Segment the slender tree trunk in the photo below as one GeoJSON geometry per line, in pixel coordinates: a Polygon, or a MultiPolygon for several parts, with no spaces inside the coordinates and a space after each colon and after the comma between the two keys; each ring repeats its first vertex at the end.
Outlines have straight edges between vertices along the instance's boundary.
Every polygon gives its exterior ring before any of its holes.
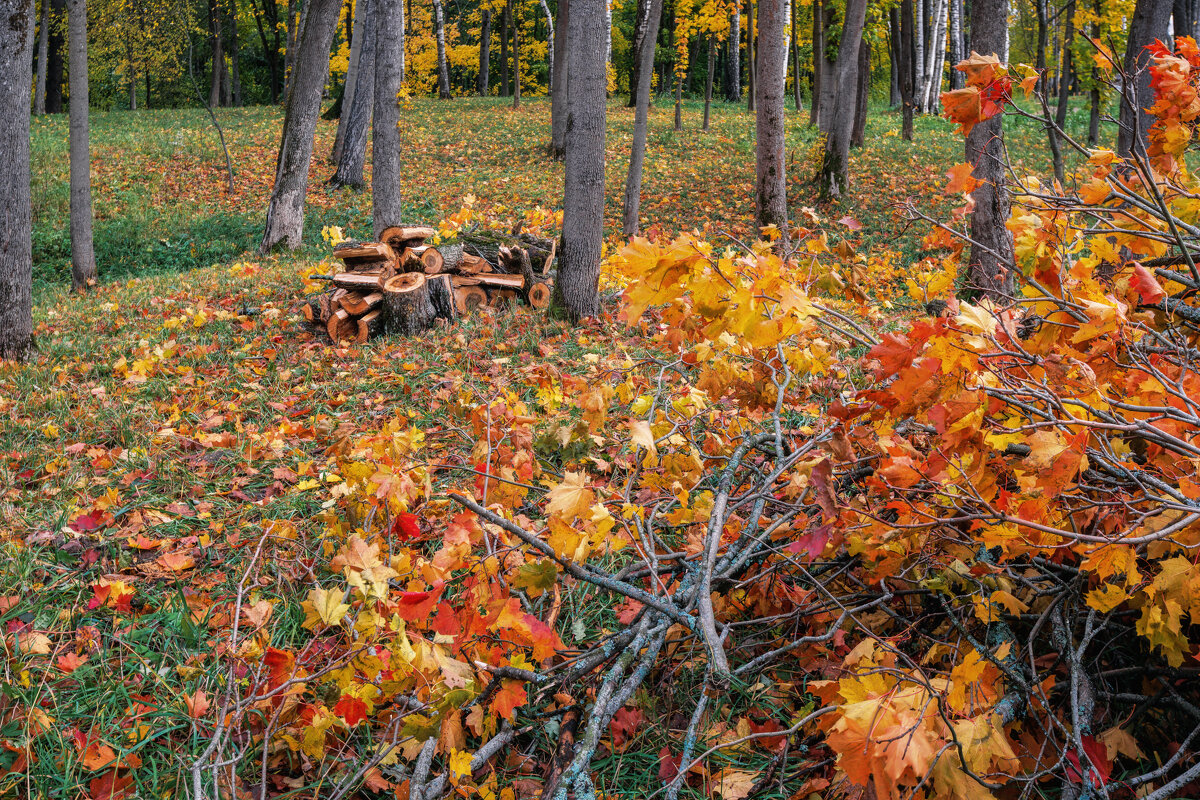
{"type": "Polygon", "coordinates": [[[297,0],[287,0],[287,40],[284,58],[284,79],[283,96],[285,103],[292,90],[296,59],[295,54],[298,48],[299,38],[304,25],[308,9],[308,4],[300,6],[297,0]]]}
{"type": "Polygon", "coordinates": [[[135,70],[132,43],[127,41],[126,51],[127,71],[127,98],[130,111],[137,111],[137,76],[135,70]]]}
{"type": "Polygon", "coordinates": [[[1046,50],[1048,39],[1048,0],[1034,0],[1037,25],[1034,65],[1039,75],[1037,85],[1039,92],[1047,93],[1046,60],[1046,50]]]}
{"type": "Polygon", "coordinates": [[[51,0],[51,9],[52,13],[50,25],[49,50],[47,61],[46,112],[52,114],[61,113],[63,109],[64,48],[66,43],[58,20],[65,19],[66,0],[51,0]]]}
{"type": "Polygon", "coordinates": [[[791,0],[791,6],[790,23],[791,29],[790,44],[793,79],[792,83],[794,107],[797,112],[801,111],[803,106],[801,87],[801,65],[797,29],[797,14],[798,8],[796,0],[791,0]]]}
{"type": "Polygon", "coordinates": [[[434,26],[436,41],[437,63],[439,99],[448,99],[452,97],[451,93],[446,52],[443,6],[441,0],[432,0],[434,15],[434,26]]]}
{"type": "MultiPolygon", "coordinates": [[[[1065,11],[1066,18],[1062,56],[1061,76],[1059,81],[1057,106],[1055,114],[1055,124],[1058,130],[1065,130],[1069,103],[1073,69],[1073,49],[1070,45],[1075,35],[1074,19],[1075,15],[1075,0],[1068,0],[1065,11]]],[[[1058,149],[1058,132],[1052,131],[1052,148],[1055,155],[1054,164],[1056,177],[1061,184],[1065,179],[1062,157],[1058,149]]]]}
{"type": "Polygon", "coordinates": [[[513,5],[512,0],[509,0],[509,13],[512,23],[513,88],[513,108],[516,109],[520,107],[521,91],[520,61],[519,52],[519,36],[520,22],[517,16],[517,10],[513,5]]]}
{"type": "Polygon", "coordinates": [[[923,95],[919,98],[922,112],[926,114],[934,113],[939,96],[944,68],[947,0],[930,0],[932,13],[931,37],[927,42],[927,59],[924,71],[926,78],[923,95]]]}
{"type": "Polygon", "coordinates": [[[358,90],[363,48],[365,40],[365,20],[370,10],[370,17],[374,20],[374,5],[368,0],[358,0],[354,5],[354,19],[352,25],[351,45],[341,101],[341,111],[338,116],[338,125],[330,159],[335,164],[340,164],[342,157],[354,96],[358,90]]]}
{"type": "Polygon", "coordinates": [[[1149,67],[1151,56],[1145,48],[1157,39],[1165,39],[1171,8],[1171,0],[1138,0],[1130,23],[1123,69],[1130,78],[1130,85],[1123,88],[1120,109],[1117,152],[1126,157],[1134,150],[1141,151],[1145,146],[1147,133],[1155,118],[1146,111],[1154,102],[1149,67]]]}
{"type": "Polygon", "coordinates": [[[605,0],[574,0],[570,14],[569,47],[565,50],[570,60],[571,96],[566,140],[564,206],[558,277],[554,289],[555,304],[562,307],[568,319],[574,323],[599,313],[598,281],[603,237],[606,106],[607,76],[604,39],[595,33],[605,18],[605,0]]]}
{"type": "Polygon", "coordinates": [[[646,79],[639,82],[635,112],[634,135],[625,190],[623,213],[623,236],[628,239],[638,234],[640,225],[640,195],[648,127],[648,118],[651,93],[650,77],[653,73],[654,50],[653,46],[657,41],[662,13],[663,0],[649,0],[649,12],[650,18],[645,34],[646,46],[640,54],[640,73],[646,79]]]}
{"type": "MultiPolygon", "coordinates": [[[[849,153],[857,104],[849,102],[842,102],[830,109],[825,151],[821,168],[820,189],[822,196],[828,199],[839,198],[849,190],[849,153]]],[[[867,0],[847,0],[845,15],[837,60],[829,77],[836,82],[835,96],[843,98],[853,97],[857,87],[859,59],[859,49],[862,39],[867,0]]]]}
{"type": "MultiPolygon", "coordinates": [[[[837,64],[829,59],[829,38],[826,32],[837,30],[837,7],[832,3],[823,3],[821,24],[823,35],[823,45],[821,49],[821,106],[817,121],[818,130],[827,133],[838,108],[843,104],[838,92],[837,64]]],[[[837,50],[840,54],[840,38],[837,50]]]]}
{"type": "Polygon", "coordinates": [[[756,223],[760,228],[774,224],[786,237],[787,226],[787,213],[785,159],[785,110],[784,105],[787,59],[785,35],[786,0],[759,0],[759,32],[757,52],[757,73],[754,85],[756,93],[756,223]]]}
{"type": "Polygon", "coordinates": [[[403,223],[401,188],[404,182],[401,172],[400,109],[397,99],[404,79],[405,12],[404,0],[376,0],[376,32],[373,99],[374,107],[372,130],[372,163],[373,225],[374,235],[377,239],[385,228],[403,223]]]}
{"type": "MultiPolygon", "coordinates": [[[[0,19],[5,21],[0,27],[0,152],[5,156],[0,161],[0,203],[6,211],[0,215],[0,360],[23,360],[32,348],[32,231],[29,87],[32,76],[32,58],[35,17],[33,0],[0,0],[0,19]]],[[[49,0],[44,0],[42,16],[44,25],[49,0]]],[[[45,65],[44,48],[40,57],[45,65]]],[[[46,41],[43,36],[39,48],[46,41]]]]}
{"type": "MultiPolygon", "coordinates": [[[[277,14],[273,16],[267,16],[267,23],[263,19],[266,14],[266,9],[274,10],[276,6],[274,0],[264,0],[264,10],[260,11],[258,3],[252,0],[251,4],[257,29],[267,65],[269,74],[269,88],[272,104],[278,102],[278,56],[279,34],[277,26],[277,14]],[[271,27],[274,46],[268,39],[266,33],[267,24],[271,27]]],[[[352,51],[351,61],[353,67],[354,56],[352,51]]]]}
{"type": "Polygon", "coordinates": [[[240,66],[238,32],[238,20],[237,16],[238,8],[237,0],[230,0],[230,38],[229,36],[231,69],[230,76],[232,105],[239,108],[242,104],[242,90],[240,78],[240,66]]]}
{"type": "Polygon", "coordinates": [[[490,9],[483,9],[481,13],[481,26],[479,60],[479,73],[477,77],[476,89],[479,96],[486,97],[489,93],[490,49],[492,13],[490,9]]]}
{"type": "Polygon", "coordinates": [[[641,64],[641,50],[646,40],[646,33],[649,23],[651,0],[638,0],[635,13],[633,35],[631,51],[631,67],[630,71],[628,107],[636,108],[641,64]]]}
{"type": "Polygon", "coordinates": [[[755,88],[757,76],[758,42],[756,33],[755,14],[755,0],[747,0],[747,54],[748,68],[747,77],[748,97],[747,101],[748,111],[755,112],[756,93],[755,88]]]}
{"type": "Polygon", "coordinates": [[[728,42],[728,57],[726,62],[725,99],[729,102],[738,102],[741,98],[741,55],[740,32],[741,20],[740,3],[733,3],[733,9],[730,13],[730,32],[728,42]]]}
{"type": "Polygon", "coordinates": [[[809,125],[818,125],[820,117],[823,74],[824,54],[823,4],[822,0],[813,0],[811,6],[813,18],[812,27],[813,56],[812,61],[812,98],[810,108],[809,125]]]}
{"type": "Polygon", "coordinates": [[[705,93],[705,101],[703,117],[702,130],[706,133],[710,128],[710,113],[713,89],[713,76],[715,64],[715,38],[711,33],[708,35],[707,52],[707,69],[705,93]]]}
{"type": "Polygon", "coordinates": [[[965,58],[966,54],[962,51],[962,27],[963,0],[949,0],[949,25],[948,42],[950,67],[949,74],[949,89],[954,90],[962,88],[965,84],[965,75],[954,67],[965,58]]]}
{"type": "Polygon", "coordinates": [[[889,9],[888,24],[888,43],[890,74],[889,79],[890,83],[889,92],[889,108],[896,109],[901,107],[899,54],[900,40],[900,11],[898,6],[894,5],[889,9]]]}
{"type": "Polygon", "coordinates": [[[676,68],[675,72],[674,107],[674,129],[677,133],[682,131],[682,109],[681,107],[683,76],[676,68]]]}
{"type": "MultiPolygon", "coordinates": [[[[1091,72],[1091,79],[1092,87],[1089,94],[1090,108],[1088,138],[1087,143],[1089,147],[1095,147],[1098,143],[1102,96],[1100,88],[1101,77],[1098,69],[1093,65],[1091,72]]],[[[1091,28],[1091,38],[1098,39],[1100,35],[1100,26],[1098,21],[1101,13],[1100,0],[1093,0],[1093,8],[1094,16],[1091,28]]]]}
{"type": "Polygon", "coordinates": [[[851,146],[855,148],[865,145],[865,131],[869,100],[871,49],[870,43],[864,39],[860,44],[857,77],[855,112],[851,138],[851,146]]]}
{"type": "Polygon", "coordinates": [[[902,136],[907,141],[913,141],[913,123],[915,107],[913,66],[914,30],[913,0],[902,0],[900,18],[900,45],[898,49],[898,64],[902,110],[902,136]]]}
{"type": "Polygon", "coordinates": [[[555,43],[555,29],[553,16],[546,1],[547,0],[540,0],[540,5],[547,24],[547,56],[548,78],[554,74],[554,64],[556,56],[555,43]]]}
{"type": "Polygon", "coordinates": [[[552,130],[549,151],[551,157],[557,160],[563,159],[565,151],[565,138],[568,115],[569,97],[568,93],[570,56],[567,51],[569,31],[569,0],[559,0],[557,11],[557,19],[555,31],[556,49],[561,55],[556,62],[551,84],[551,116],[552,130]]]}
{"type": "Polygon", "coordinates": [[[336,171],[329,181],[330,186],[360,189],[366,185],[363,174],[366,157],[366,149],[374,106],[375,62],[378,43],[377,39],[376,0],[357,0],[356,15],[364,21],[355,43],[360,46],[356,85],[339,123],[340,130],[344,121],[345,136],[336,171]]]}
{"type": "Polygon", "coordinates": [[[506,5],[501,17],[501,50],[500,54],[501,68],[501,96],[506,97],[510,96],[509,68],[508,47],[510,32],[510,17],[508,4],[506,5]]]}
{"type": "Polygon", "coordinates": [[[90,172],[88,59],[87,52],[87,9],[85,0],[68,0],[70,107],[69,121],[70,155],[70,225],[72,256],[72,290],[77,291],[85,290],[95,282],[96,273],[92,230],[93,224],[90,172]]]}
{"type": "Polygon", "coordinates": [[[925,73],[926,43],[925,29],[926,25],[927,4],[937,0],[915,0],[914,35],[914,82],[915,100],[918,105],[918,111],[923,99],[927,81],[925,73]]]}
{"type": "Polygon", "coordinates": [[[281,245],[290,249],[299,247],[302,240],[306,191],[314,137],[323,89],[328,77],[330,48],[341,4],[340,0],[309,0],[297,38],[298,45],[293,64],[291,87],[285,102],[285,113],[274,186],[267,212],[264,235],[259,250],[264,254],[281,245]]]}
{"type": "Polygon", "coordinates": [[[33,113],[40,116],[46,113],[46,94],[47,70],[50,18],[50,0],[42,0],[38,34],[37,53],[37,67],[33,113]]]}
{"type": "Polygon", "coordinates": [[[214,108],[220,105],[221,101],[222,77],[224,58],[222,47],[222,29],[220,9],[218,5],[218,0],[208,0],[209,25],[211,60],[211,78],[210,83],[209,106],[214,108]]]}
{"type": "MultiPolygon", "coordinates": [[[[1009,201],[1005,183],[1003,132],[1003,114],[975,125],[966,139],[966,158],[973,166],[973,176],[982,183],[973,191],[974,207],[971,219],[971,246],[968,263],[968,285],[994,298],[1010,296],[1013,288],[1012,261],[1012,237],[1006,226],[1009,216],[1009,201]]],[[[982,54],[997,53],[1004,43],[1007,32],[1007,0],[972,0],[971,33],[971,48],[982,54]]]]}

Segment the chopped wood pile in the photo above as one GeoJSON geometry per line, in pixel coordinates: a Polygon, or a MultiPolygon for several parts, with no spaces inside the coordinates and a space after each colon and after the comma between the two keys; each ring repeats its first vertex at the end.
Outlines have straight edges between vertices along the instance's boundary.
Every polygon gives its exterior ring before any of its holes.
{"type": "Polygon", "coordinates": [[[549,307],[554,278],[551,272],[555,256],[555,243],[524,233],[504,234],[488,231],[462,233],[457,243],[438,246],[425,244],[437,232],[431,227],[397,226],[384,230],[380,242],[346,241],[336,246],[332,254],[343,262],[344,269],[336,274],[311,276],[329,282],[329,290],[308,300],[301,308],[307,322],[324,328],[334,343],[346,340],[364,342],[374,335],[393,333],[412,336],[438,325],[447,325],[480,306],[497,306],[520,301],[540,310],[549,307]]]}

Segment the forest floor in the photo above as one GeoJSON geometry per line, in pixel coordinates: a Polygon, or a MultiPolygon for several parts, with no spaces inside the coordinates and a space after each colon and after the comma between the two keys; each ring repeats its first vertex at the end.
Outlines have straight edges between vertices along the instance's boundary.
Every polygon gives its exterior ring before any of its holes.
{"type": "MultiPolygon", "coordinates": [[[[0,366],[0,615],[7,634],[0,711],[0,788],[26,796],[108,796],[117,783],[147,797],[173,794],[207,739],[195,722],[212,692],[213,663],[229,633],[231,597],[246,579],[264,645],[295,649],[309,636],[300,603],[316,576],[327,574],[332,511],[344,494],[346,454],[381,446],[417,452],[432,486],[470,485],[477,409],[523,404],[533,418],[534,447],[552,473],[613,455],[571,433],[580,416],[562,400],[576,379],[594,380],[597,368],[634,359],[652,347],[637,331],[619,324],[614,303],[591,325],[576,330],[525,309],[480,314],[414,342],[383,339],[341,350],[305,329],[298,312],[302,269],[320,263],[322,225],[340,225],[348,236],[365,235],[371,196],[325,188],[331,167],[319,158],[311,174],[305,252],[262,259],[253,257],[272,176],[280,113],[262,108],[219,112],[236,169],[234,193],[226,193],[218,143],[198,110],[97,114],[92,121],[97,255],[103,286],[82,298],[65,294],[67,256],[66,118],[36,120],[34,133],[37,279],[35,322],[39,353],[27,367],[0,366]]],[[[411,219],[437,222],[474,194],[476,211],[490,218],[548,220],[561,195],[561,167],[543,155],[549,122],[545,100],[530,100],[517,112],[497,100],[408,103],[402,122],[411,219]]],[[[961,141],[943,120],[920,119],[915,144],[901,141],[897,114],[871,114],[867,147],[853,158],[854,197],[836,209],[817,209],[833,237],[849,237],[847,217],[862,223],[853,245],[889,268],[866,281],[879,302],[903,303],[904,265],[914,258],[922,235],[892,214],[897,201],[915,196],[936,216],[951,206],[941,192],[947,168],[961,160],[961,141]]],[[[699,132],[699,105],[687,104],[683,133],[672,133],[666,107],[655,114],[644,188],[645,230],[664,237],[694,227],[713,241],[750,232],[754,126],[743,110],[716,105],[712,133],[699,132]]],[[[635,798],[656,779],[662,742],[638,740],[596,762],[608,792],[635,798]]],[[[796,206],[817,205],[804,178],[814,162],[806,113],[788,125],[788,161],[796,206]]],[[[609,219],[616,227],[632,114],[613,105],[609,154],[609,219]]],[[[560,625],[578,641],[611,622],[613,610],[569,596],[560,625]]],[[[1016,129],[1009,144],[1030,167],[1045,172],[1039,130],[1016,129]]],[[[321,122],[316,153],[327,154],[335,126],[321,122]]],[[[432,518],[446,514],[446,500],[429,501],[432,518]]]]}

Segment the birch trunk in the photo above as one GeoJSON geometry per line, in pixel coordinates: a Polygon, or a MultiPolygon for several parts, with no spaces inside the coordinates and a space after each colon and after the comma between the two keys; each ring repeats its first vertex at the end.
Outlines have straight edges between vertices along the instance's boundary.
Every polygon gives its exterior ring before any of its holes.
{"type": "Polygon", "coordinates": [[[945,55],[945,43],[947,0],[932,0],[932,36],[928,43],[924,73],[926,81],[920,101],[922,113],[929,114],[936,110],[935,105],[940,93],[945,55]]]}
{"type": "Polygon", "coordinates": [[[639,82],[641,74],[641,50],[646,40],[646,33],[650,12],[650,0],[638,0],[635,19],[631,52],[631,62],[628,107],[636,108],[639,82]]]}
{"type": "Polygon", "coordinates": [[[555,304],[561,306],[570,322],[576,323],[599,312],[598,280],[603,237],[606,103],[607,76],[604,39],[595,34],[606,18],[607,0],[575,0],[571,8],[568,52],[571,92],[566,139],[563,227],[558,276],[554,289],[555,304]]]}
{"type": "Polygon", "coordinates": [[[918,106],[916,110],[921,111],[926,84],[925,69],[926,47],[925,30],[926,4],[936,0],[915,0],[914,9],[914,49],[913,53],[914,61],[914,85],[915,101],[918,106]]]}
{"type": "Polygon", "coordinates": [[[962,88],[965,84],[965,75],[954,67],[966,57],[962,50],[962,24],[963,0],[949,0],[949,16],[948,49],[950,67],[949,76],[949,89],[954,90],[962,88]]]}
{"type": "Polygon", "coordinates": [[[434,15],[434,23],[436,42],[438,81],[439,99],[451,99],[451,94],[446,53],[443,6],[441,0],[432,0],[434,15]]]}
{"type": "MultiPolygon", "coordinates": [[[[0,162],[0,202],[6,211],[0,218],[0,360],[22,360],[32,348],[32,231],[29,87],[32,76],[32,50],[34,26],[34,0],[0,0],[0,16],[5,22],[0,28],[0,151],[6,155],[0,162]]],[[[48,0],[43,0],[43,21],[47,16],[48,0]]],[[[46,58],[43,49],[39,56],[44,66],[46,58]]],[[[44,49],[44,35],[38,47],[44,49]]]]}
{"type": "Polygon", "coordinates": [[[741,49],[740,36],[741,16],[740,5],[735,3],[734,8],[730,13],[730,32],[728,42],[728,57],[726,63],[725,100],[729,102],[738,102],[741,98],[741,49]]]}
{"type": "Polygon", "coordinates": [[[313,142],[323,89],[329,73],[329,52],[341,5],[340,0],[309,0],[298,36],[297,52],[293,60],[290,91],[285,102],[285,113],[274,186],[268,207],[264,234],[259,250],[264,254],[281,245],[290,249],[301,246],[309,166],[312,158],[313,142]]]}
{"type": "Polygon", "coordinates": [[[484,8],[481,13],[481,26],[479,60],[479,71],[476,84],[477,95],[484,97],[489,95],[490,49],[492,11],[484,8]]]}

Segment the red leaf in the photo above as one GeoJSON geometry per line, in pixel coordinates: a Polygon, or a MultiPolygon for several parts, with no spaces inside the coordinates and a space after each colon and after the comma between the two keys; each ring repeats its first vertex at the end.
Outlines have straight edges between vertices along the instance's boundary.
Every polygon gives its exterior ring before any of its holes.
{"type": "Polygon", "coordinates": [[[393,520],[391,527],[392,536],[402,542],[411,542],[422,538],[420,519],[417,515],[405,512],[397,515],[393,520]]]}
{"type": "Polygon", "coordinates": [[[1108,784],[1111,775],[1112,763],[1107,757],[1107,746],[1093,737],[1084,735],[1081,739],[1084,751],[1090,763],[1086,766],[1082,765],[1078,752],[1074,749],[1069,750],[1066,755],[1068,763],[1067,774],[1070,781],[1077,784],[1082,783],[1082,775],[1086,772],[1090,782],[1094,786],[1100,787],[1108,784]]]}
{"type": "Polygon", "coordinates": [[[99,526],[98,521],[93,516],[85,514],[75,518],[69,525],[72,529],[78,532],[83,532],[96,530],[99,526]]]}
{"type": "Polygon", "coordinates": [[[623,749],[630,741],[641,725],[644,720],[644,713],[638,709],[621,708],[614,714],[609,726],[614,745],[618,750],[623,749]]]}
{"type": "Polygon", "coordinates": [[[679,775],[681,764],[681,758],[672,755],[669,748],[665,746],[659,752],[659,764],[658,777],[660,782],[667,783],[675,779],[679,775]]]}
{"type": "Polygon", "coordinates": [[[848,228],[853,231],[861,230],[863,226],[858,220],[853,217],[847,215],[838,220],[839,224],[845,225],[848,228]]]}
{"type": "Polygon", "coordinates": [[[361,699],[352,695],[344,694],[333,707],[333,712],[351,726],[355,726],[367,718],[367,704],[361,699]]]}
{"type": "Polygon", "coordinates": [[[1165,293],[1158,281],[1151,272],[1139,263],[1134,262],[1133,269],[1133,275],[1130,281],[1130,286],[1136,290],[1142,303],[1149,305],[1157,304],[1165,297],[1165,293]]]}

